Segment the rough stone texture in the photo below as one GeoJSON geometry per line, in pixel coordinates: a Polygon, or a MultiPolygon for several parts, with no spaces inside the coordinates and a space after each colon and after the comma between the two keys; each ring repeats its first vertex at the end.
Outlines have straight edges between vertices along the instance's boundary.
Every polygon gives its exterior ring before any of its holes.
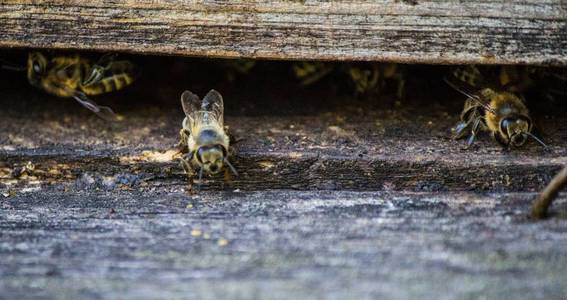
{"type": "Polygon", "coordinates": [[[189,1],[179,0],[129,1],[64,1],[60,0],[38,1],[5,0],[0,2],[0,47],[25,47],[92,50],[216,57],[238,57],[280,59],[368,60],[445,64],[468,63],[495,64],[499,63],[561,65],[567,65],[567,9],[563,0],[522,0],[458,1],[454,0],[432,1],[404,1],[382,0],[330,1],[321,0],[307,1],[189,1]]]}

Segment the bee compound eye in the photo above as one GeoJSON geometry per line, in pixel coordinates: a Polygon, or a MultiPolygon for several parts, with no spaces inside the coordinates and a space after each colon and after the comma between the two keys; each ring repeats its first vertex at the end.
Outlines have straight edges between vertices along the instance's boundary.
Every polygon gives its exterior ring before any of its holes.
{"type": "Polygon", "coordinates": [[[33,64],[33,69],[35,73],[40,73],[41,71],[41,65],[40,67],[39,63],[35,62],[33,64]]]}
{"type": "Polygon", "coordinates": [[[500,129],[503,133],[507,133],[509,131],[507,130],[510,124],[510,120],[508,119],[502,119],[500,123],[500,129]]]}

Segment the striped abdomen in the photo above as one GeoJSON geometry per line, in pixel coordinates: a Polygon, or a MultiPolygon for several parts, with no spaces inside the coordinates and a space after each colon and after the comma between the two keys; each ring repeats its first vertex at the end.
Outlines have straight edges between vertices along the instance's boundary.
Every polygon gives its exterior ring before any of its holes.
{"type": "Polygon", "coordinates": [[[82,85],[81,89],[85,94],[90,95],[97,95],[110,92],[119,90],[131,84],[134,80],[133,76],[128,73],[118,73],[103,78],[99,81],[86,86],[82,85]]]}
{"type": "Polygon", "coordinates": [[[453,76],[460,81],[465,83],[473,87],[477,87],[478,88],[482,87],[484,79],[477,67],[471,65],[469,66],[459,67],[453,71],[453,76]]]}

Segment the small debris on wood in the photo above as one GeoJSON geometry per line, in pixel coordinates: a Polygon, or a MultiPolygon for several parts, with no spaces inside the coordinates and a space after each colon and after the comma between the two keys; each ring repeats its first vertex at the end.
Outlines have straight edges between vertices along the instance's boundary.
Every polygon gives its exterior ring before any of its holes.
{"type": "Polygon", "coordinates": [[[16,168],[13,169],[12,174],[11,174],[13,178],[19,178],[23,176],[32,176],[35,169],[35,165],[30,161],[28,161],[24,166],[16,168]]]}
{"type": "Polygon", "coordinates": [[[228,245],[229,241],[223,238],[219,238],[217,242],[218,246],[223,247],[228,245]]]}

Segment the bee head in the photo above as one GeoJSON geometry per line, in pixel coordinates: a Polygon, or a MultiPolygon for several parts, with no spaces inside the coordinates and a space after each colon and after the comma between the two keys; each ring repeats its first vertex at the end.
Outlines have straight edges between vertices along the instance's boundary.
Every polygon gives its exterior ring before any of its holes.
{"type": "Polygon", "coordinates": [[[227,155],[227,150],[222,145],[218,144],[217,145],[207,146],[203,146],[198,149],[195,155],[197,160],[202,167],[204,172],[211,174],[218,174],[222,170],[225,163],[225,159],[227,155]]]}
{"type": "Polygon", "coordinates": [[[528,135],[531,130],[531,122],[528,118],[524,117],[519,117],[515,116],[517,117],[513,117],[502,119],[500,123],[500,129],[501,133],[512,146],[518,147],[523,145],[527,141],[528,135]]]}
{"type": "Polygon", "coordinates": [[[45,74],[47,63],[46,57],[42,54],[38,52],[31,52],[28,57],[27,73],[28,79],[32,85],[36,85],[39,83],[39,79],[45,74]]]}

